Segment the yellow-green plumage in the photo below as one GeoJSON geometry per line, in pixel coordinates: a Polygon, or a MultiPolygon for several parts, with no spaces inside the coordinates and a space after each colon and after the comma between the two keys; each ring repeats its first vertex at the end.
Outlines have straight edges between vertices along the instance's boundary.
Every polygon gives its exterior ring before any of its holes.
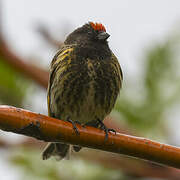
{"type": "Polygon", "coordinates": [[[63,51],[57,54],[52,62],[51,66],[50,77],[50,82],[48,90],[48,94],[50,115],[63,120],[67,120],[69,118],[73,121],[78,121],[83,124],[93,121],[97,119],[103,120],[106,115],[110,113],[113,107],[120,89],[121,85],[121,81],[122,75],[118,61],[114,55],[109,59],[105,61],[99,61],[88,58],[82,62],[78,59],[77,59],[72,47],[67,46],[63,47],[63,51]]]}
{"type": "MultiPolygon", "coordinates": [[[[117,59],[110,49],[106,40],[110,36],[105,32],[105,28],[101,24],[93,25],[89,23],[71,33],[68,37],[59,51],[52,60],[50,70],[50,74],[48,90],[48,108],[49,116],[66,121],[70,120],[74,122],[78,122],[84,125],[88,124],[97,127],[99,121],[103,121],[106,116],[110,113],[114,105],[120,90],[123,78],[121,69],[117,59]]],[[[69,145],[60,143],[50,143],[43,153],[43,159],[47,159],[52,155],[57,155],[63,159],[69,153],[69,145]]],[[[79,151],[80,147],[75,147],[74,150],[79,151]]],[[[106,128],[105,128],[106,135],[108,132],[106,128]]]]}

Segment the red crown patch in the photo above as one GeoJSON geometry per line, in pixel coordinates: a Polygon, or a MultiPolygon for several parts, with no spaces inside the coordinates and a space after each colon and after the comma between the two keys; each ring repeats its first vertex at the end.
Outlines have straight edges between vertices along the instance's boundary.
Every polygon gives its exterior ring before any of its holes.
{"type": "Polygon", "coordinates": [[[98,31],[102,31],[106,32],[106,30],[104,26],[100,23],[96,23],[90,22],[89,23],[93,29],[98,31]]]}

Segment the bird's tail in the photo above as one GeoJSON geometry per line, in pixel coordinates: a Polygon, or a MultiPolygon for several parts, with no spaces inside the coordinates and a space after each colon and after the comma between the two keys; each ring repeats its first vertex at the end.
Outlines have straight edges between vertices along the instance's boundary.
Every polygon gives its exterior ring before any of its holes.
{"type": "Polygon", "coordinates": [[[71,150],[70,145],[61,143],[48,143],[42,154],[42,159],[45,160],[46,160],[52,156],[55,156],[56,160],[60,160],[64,158],[69,159],[70,154],[71,150]]]}

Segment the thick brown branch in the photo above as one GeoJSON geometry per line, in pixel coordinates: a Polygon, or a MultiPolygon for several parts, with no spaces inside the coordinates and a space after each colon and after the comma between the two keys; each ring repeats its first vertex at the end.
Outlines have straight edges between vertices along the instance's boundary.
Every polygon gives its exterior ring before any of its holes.
{"type": "Polygon", "coordinates": [[[0,33],[0,56],[2,57],[1,59],[5,60],[7,63],[13,67],[18,71],[24,74],[28,77],[32,79],[39,84],[44,87],[47,88],[48,82],[48,72],[44,70],[43,69],[31,64],[27,63],[21,59],[21,58],[17,56],[11,51],[2,37],[0,33]]]}
{"type": "Polygon", "coordinates": [[[3,60],[7,62],[7,63],[18,71],[22,73],[28,77],[32,79],[40,85],[46,88],[47,88],[48,84],[48,72],[44,70],[43,69],[31,64],[27,63],[14,53],[13,52],[8,46],[4,38],[3,39],[2,24],[2,14],[1,10],[3,9],[0,1],[0,57],[2,57],[1,60],[3,60]]]}
{"type": "MultiPolygon", "coordinates": [[[[128,175],[133,177],[137,177],[146,178],[144,177],[153,178],[158,178],[170,180],[179,180],[180,178],[180,170],[171,167],[156,165],[158,164],[154,164],[149,161],[143,161],[139,159],[132,158],[124,156],[121,156],[117,154],[105,152],[94,150],[90,150],[83,148],[84,149],[79,152],[72,155],[76,158],[82,158],[93,163],[98,164],[102,166],[107,168],[119,170],[128,175]]],[[[4,139],[0,139],[0,148],[4,148],[3,149],[12,151],[14,147],[16,150],[17,148],[18,147],[28,147],[37,149],[41,150],[47,144],[35,139],[30,138],[26,137],[23,141],[16,143],[9,143],[4,139]]]]}
{"type": "Polygon", "coordinates": [[[55,119],[44,115],[38,114],[25,110],[17,108],[6,106],[0,106],[0,128],[3,130],[25,135],[36,138],[41,140],[53,142],[59,142],[59,141],[91,148],[98,149],[111,152],[123,154],[134,157],[152,161],[158,163],[171,166],[173,167],[180,168],[180,148],[160,143],[143,138],[135,137],[122,134],[118,133],[117,134],[109,133],[109,139],[105,142],[104,140],[105,136],[104,131],[96,128],[90,127],[84,127],[77,125],[80,135],[76,135],[71,124],[71,123],[60,120],[55,119]]]}

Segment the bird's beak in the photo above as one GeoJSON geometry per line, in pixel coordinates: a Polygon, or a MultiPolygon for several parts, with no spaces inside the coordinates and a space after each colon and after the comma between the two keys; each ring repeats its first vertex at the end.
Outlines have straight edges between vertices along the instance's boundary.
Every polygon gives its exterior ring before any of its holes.
{"type": "Polygon", "coordinates": [[[108,33],[104,32],[100,32],[97,37],[98,37],[99,40],[107,40],[108,39],[110,35],[108,33]]]}

